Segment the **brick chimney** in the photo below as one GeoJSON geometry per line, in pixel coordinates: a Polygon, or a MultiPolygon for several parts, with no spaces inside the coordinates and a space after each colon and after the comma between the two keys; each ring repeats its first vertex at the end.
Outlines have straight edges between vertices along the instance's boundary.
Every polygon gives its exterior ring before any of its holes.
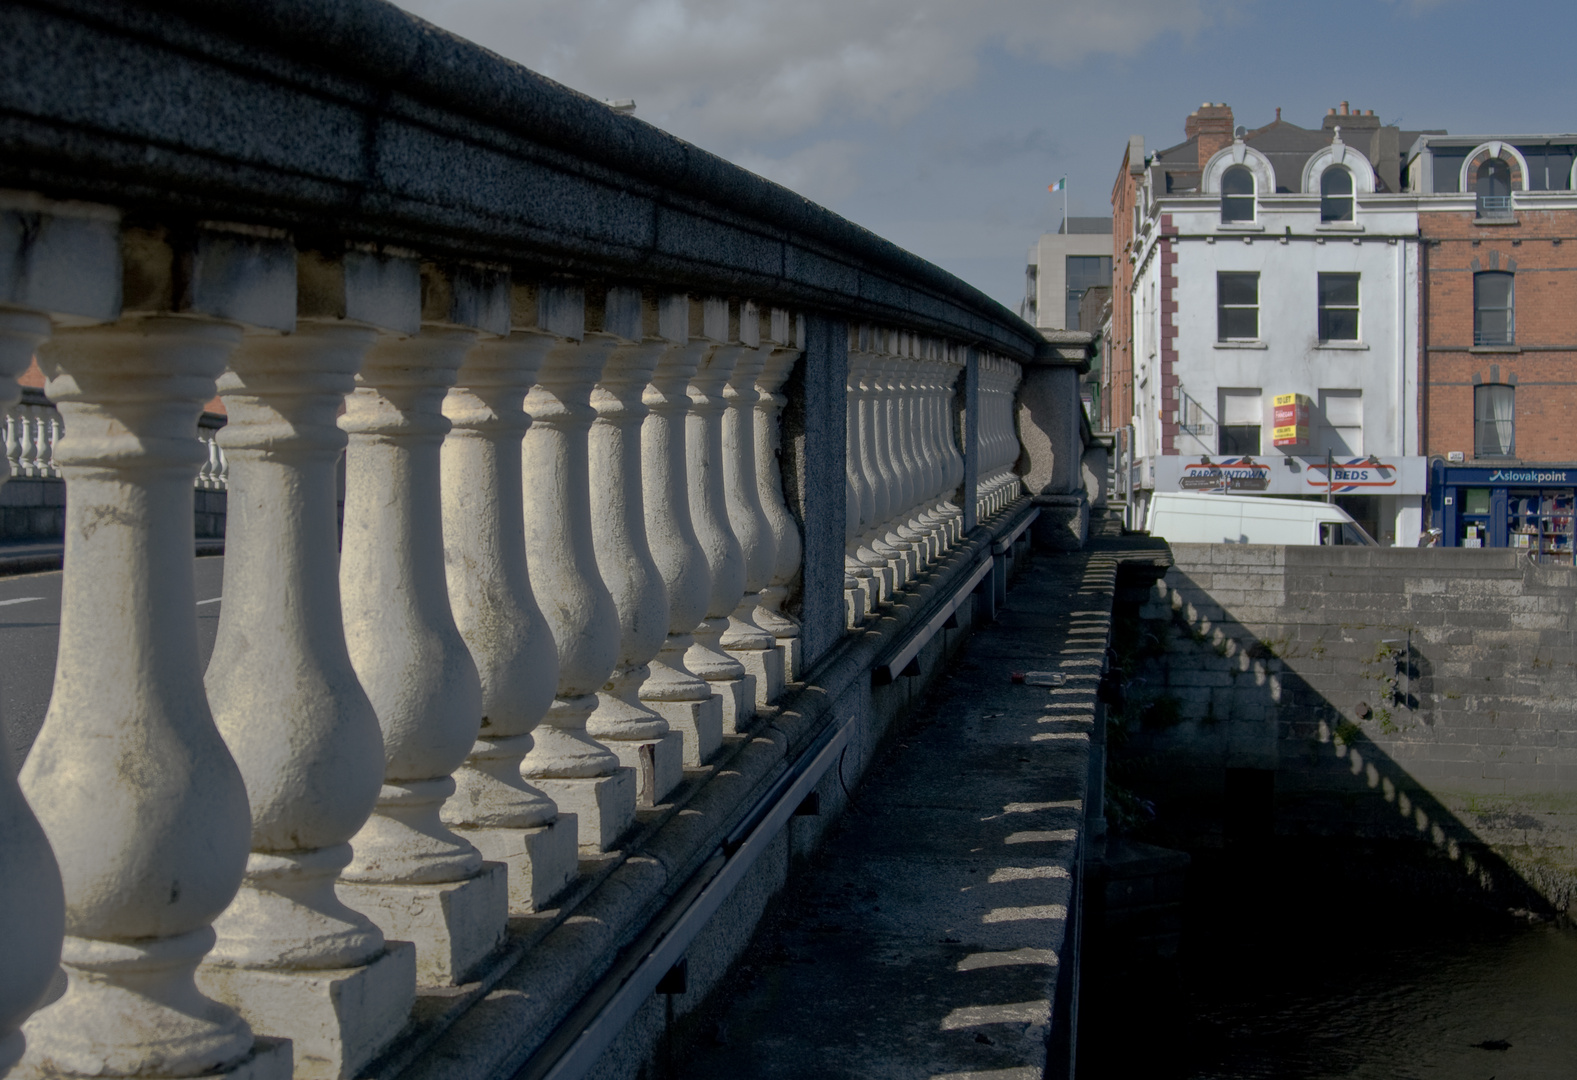
{"type": "Polygon", "coordinates": [[[1230,144],[1233,140],[1234,120],[1231,108],[1224,103],[1204,102],[1199,108],[1188,116],[1185,122],[1185,138],[1198,137],[1198,164],[1201,169],[1212,155],[1230,144]]]}

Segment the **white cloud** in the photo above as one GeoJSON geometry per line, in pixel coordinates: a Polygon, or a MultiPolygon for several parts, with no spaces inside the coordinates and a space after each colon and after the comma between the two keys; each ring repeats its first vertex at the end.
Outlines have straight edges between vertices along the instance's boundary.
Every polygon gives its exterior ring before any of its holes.
{"type": "MultiPolygon", "coordinates": [[[[992,48],[1054,64],[1070,64],[1091,53],[1131,55],[1163,33],[1191,34],[1206,23],[1201,0],[779,0],[400,0],[409,11],[595,97],[636,99],[640,116],[683,137],[724,153],[810,131],[832,118],[901,122],[935,98],[972,82],[983,52],[992,48]]],[[[779,161],[779,173],[793,168],[779,161]]]]}

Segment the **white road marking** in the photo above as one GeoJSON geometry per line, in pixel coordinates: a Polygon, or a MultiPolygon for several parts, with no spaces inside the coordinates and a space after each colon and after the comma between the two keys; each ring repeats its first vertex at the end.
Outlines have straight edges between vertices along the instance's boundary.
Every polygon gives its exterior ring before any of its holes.
{"type": "Polygon", "coordinates": [[[40,597],[22,597],[12,599],[0,600],[0,606],[7,606],[42,600],[46,598],[40,597]]]}
{"type": "Polygon", "coordinates": [[[222,599],[222,597],[216,597],[211,599],[197,602],[197,606],[202,606],[210,604],[219,603],[222,599]]]}

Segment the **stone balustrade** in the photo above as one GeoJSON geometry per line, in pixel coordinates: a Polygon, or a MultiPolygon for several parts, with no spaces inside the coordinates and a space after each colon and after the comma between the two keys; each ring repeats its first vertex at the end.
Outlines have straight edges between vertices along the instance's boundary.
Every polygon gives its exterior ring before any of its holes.
{"type": "Polygon", "coordinates": [[[972,288],[794,196],[372,0],[336,0],[334,24],[292,3],[150,4],[155,24],[45,1],[15,34],[50,64],[0,81],[14,127],[0,177],[0,397],[11,473],[63,476],[68,493],[59,650],[52,703],[18,777],[0,761],[0,1066],[22,1076],[352,1077],[409,1038],[417,996],[476,984],[518,939],[516,922],[571,902],[677,794],[706,782],[725,748],[744,745],[863,627],[979,543],[978,526],[1019,497],[1014,392],[1041,343],[1032,329],[972,288]],[[190,533],[195,489],[227,490],[229,527],[219,636],[205,674],[199,665],[190,533]],[[194,127],[116,102],[166,100],[163,65],[220,110],[194,127]],[[19,401],[18,376],[36,354],[59,414],[19,401]],[[215,439],[197,427],[202,406],[219,393],[231,420],[215,439]],[[78,81],[77,49],[96,55],[94,87],[78,81]],[[74,107],[113,87],[86,128],[74,107]],[[276,107],[291,115],[291,140],[275,139],[276,107]],[[379,66],[406,64],[392,97],[379,66]],[[338,523],[336,468],[344,453],[344,512],[338,523]]]}
{"type": "MultiPolygon", "coordinates": [[[[53,404],[38,402],[21,402],[4,413],[4,436],[5,456],[11,477],[60,479],[63,474],[56,459],[55,448],[64,436],[63,420],[59,411],[53,404]]],[[[228,478],[228,459],[211,429],[199,426],[198,433],[205,446],[205,458],[198,471],[194,485],[201,490],[226,491],[228,478]]]]}

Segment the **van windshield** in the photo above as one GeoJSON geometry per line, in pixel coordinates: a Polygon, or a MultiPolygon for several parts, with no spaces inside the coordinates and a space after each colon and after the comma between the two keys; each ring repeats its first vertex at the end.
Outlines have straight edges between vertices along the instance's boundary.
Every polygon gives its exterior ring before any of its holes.
{"type": "Polygon", "coordinates": [[[1378,546],[1362,527],[1353,522],[1321,522],[1321,546],[1341,545],[1354,546],[1378,546]]]}

